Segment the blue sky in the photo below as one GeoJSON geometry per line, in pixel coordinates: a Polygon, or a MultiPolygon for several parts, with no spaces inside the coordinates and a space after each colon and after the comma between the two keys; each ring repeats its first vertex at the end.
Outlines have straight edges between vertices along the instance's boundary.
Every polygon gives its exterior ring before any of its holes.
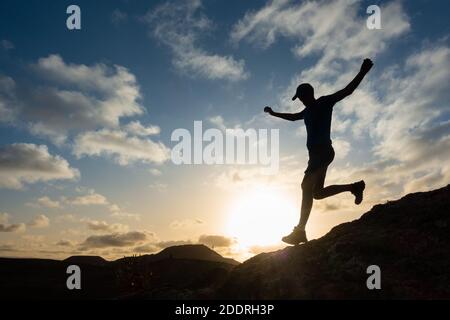
{"type": "MultiPolygon", "coordinates": [[[[298,209],[299,185],[307,160],[303,122],[289,123],[267,117],[261,111],[265,104],[281,110],[300,110],[301,106],[289,100],[298,82],[311,81],[319,96],[342,88],[357,72],[363,58],[371,57],[376,65],[355,95],[334,108],[333,137],[337,155],[328,176],[329,183],[365,178],[368,183],[367,202],[361,207],[351,207],[352,200],[344,196],[318,203],[310,223],[312,237],[321,236],[335,225],[358,217],[374,204],[415,191],[447,185],[450,175],[448,165],[449,125],[448,86],[450,74],[449,22],[450,4],[446,1],[243,1],[125,1],[1,1],[0,6],[0,138],[2,160],[0,170],[1,255],[44,256],[61,257],[80,252],[114,257],[135,252],[144,253],[154,252],[169,244],[200,241],[218,248],[223,254],[241,258],[281,244],[264,240],[264,225],[244,247],[228,225],[236,226],[236,207],[242,207],[241,194],[262,188],[276,200],[289,202],[284,212],[285,220],[277,231],[292,227],[291,208],[298,209]],[[167,155],[174,143],[169,140],[175,128],[193,129],[193,120],[202,120],[207,127],[280,128],[280,173],[270,177],[260,174],[258,167],[240,166],[174,166],[167,155]],[[66,27],[66,7],[71,4],[78,4],[82,13],[82,31],[69,31],[66,27]],[[367,7],[372,4],[381,6],[382,30],[368,30],[365,25],[367,7]],[[119,239],[120,246],[110,246],[109,238],[119,239]]],[[[277,213],[262,222],[269,226],[277,213]]],[[[251,226],[239,225],[242,234],[251,226]]]]}

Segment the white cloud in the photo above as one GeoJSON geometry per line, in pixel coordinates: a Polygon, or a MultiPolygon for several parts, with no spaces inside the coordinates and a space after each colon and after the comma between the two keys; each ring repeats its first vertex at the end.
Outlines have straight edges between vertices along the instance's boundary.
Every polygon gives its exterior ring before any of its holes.
{"type": "Polygon", "coordinates": [[[129,228],[128,226],[123,224],[117,223],[110,224],[105,221],[101,221],[88,219],[82,219],[82,222],[85,222],[88,228],[89,229],[94,231],[107,232],[113,233],[117,232],[122,233],[128,232],[129,228]]]}
{"type": "Polygon", "coordinates": [[[170,228],[175,229],[180,229],[189,228],[200,225],[203,225],[204,223],[202,220],[198,219],[186,219],[182,220],[175,220],[170,223],[170,228]]]}
{"type": "Polygon", "coordinates": [[[245,69],[245,64],[243,60],[236,61],[232,56],[225,56],[209,53],[197,47],[198,38],[202,35],[210,31],[213,27],[213,23],[202,13],[201,9],[202,5],[200,0],[191,0],[187,1],[177,1],[167,2],[159,6],[155,9],[147,13],[143,20],[152,28],[152,35],[171,49],[173,53],[173,63],[176,68],[187,75],[198,76],[209,79],[223,79],[232,81],[236,81],[245,79],[249,76],[245,69]]]}
{"type": "Polygon", "coordinates": [[[118,210],[114,210],[114,206],[110,208],[111,214],[111,216],[115,217],[119,219],[132,219],[138,221],[139,221],[141,217],[140,214],[135,213],[131,213],[123,210],[119,208],[116,209],[118,210]]]}
{"type": "Polygon", "coordinates": [[[137,161],[160,163],[168,160],[169,150],[160,142],[155,142],[145,137],[160,134],[160,128],[154,125],[144,126],[140,121],[132,121],[120,127],[120,119],[143,114],[145,110],[139,101],[141,97],[140,90],[135,77],[126,68],[116,65],[112,67],[102,64],[87,65],[66,63],[58,54],[39,59],[32,68],[43,81],[43,85],[31,87],[18,86],[12,78],[0,75],[0,116],[2,122],[12,122],[17,125],[25,124],[33,134],[50,138],[52,142],[58,145],[64,144],[71,133],[77,134],[73,147],[73,153],[79,157],[107,155],[113,157],[119,164],[124,165],[137,161]]]}
{"type": "Polygon", "coordinates": [[[150,168],[152,169],[149,169],[149,173],[154,176],[161,176],[162,174],[162,172],[158,169],[154,168],[150,168]]]}
{"type": "Polygon", "coordinates": [[[41,145],[20,143],[16,144],[8,145],[0,147],[0,188],[19,189],[23,188],[25,184],[29,184],[42,181],[43,182],[55,180],[72,180],[79,177],[79,171],[71,167],[66,160],[59,156],[49,154],[47,146],[41,145]]]}
{"type": "Polygon", "coordinates": [[[76,137],[73,151],[76,156],[80,158],[86,155],[91,156],[98,156],[105,155],[110,156],[120,165],[125,166],[131,163],[139,161],[147,163],[164,163],[169,157],[169,149],[163,144],[154,142],[151,140],[129,135],[125,131],[117,130],[102,129],[102,130],[83,133],[76,137]]]}
{"type": "Polygon", "coordinates": [[[21,232],[25,231],[26,227],[25,224],[22,223],[18,224],[9,224],[9,220],[10,216],[8,213],[0,213],[0,232],[21,232]]]}
{"type": "Polygon", "coordinates": [[[55,217],[54,221],[59,222],[57,223],[64,222],[75,222],[77,220],[75,216],[73,214],[67,213],[68,214],[59,215],[55,217]]]}
{"type": "Polygon", "coordinates": [[[40,214],[33,218],[27,225],[31,227],[40,228],[45,228],[49,226],[50,222],[49,218],[46,216],[42,214],[40,214]]]}
{"type": "MultiPolygon", "coordinates": [[[[47,197],[42,197],[38,199],[36,203],[29,204],[30,206],[37,207],[58,208],[62,208],[66,205],[75,206],[100,206],[106,208],[110,213],[112,217],[123,218],[131,218],[139,220],[140,216],[137,214],[129,213],[125,211],[116,204],[112,203],[103,195],[96,192],[95,190],[91,189],[86,194],[74,197],[62,197],[58,200],[53,200],[47,197]]],[[[98,221],[85,218],[81,219],[76,218],[73,214],[68,213],[55,217],[55,222],[75,222],[79,221],[87,223],[90,230],[100,230],[113,232],[123,232],[128,231],[128,226],[121,224],[109,224],[104,221],[98,221]]],[[[2,219],[7,216],[0,215],[0,223],[2,223],[2,219]]]]}
{"type": "Polygon", "coordinates": [[[404,188],[404,192],[407,193],[420,191],[424,191],[432,189],[438,186],[442,186],[448,182],[449,174],[448,167],[444,169],[438,168],[432,168],[424,172],[423,174],[416,178],[411,180],[405,184],[404,188]]]}
{"type": "Polygon", "coordinates": [[[0,224],[7,224],[10,216],[8,213],[0,213],[0,224]]]}
{"type": "Polygon", "coordinates": [[[375,127],[375,135],[379,142],[375,148],[376,153],[383,158],[404,161],[413,161],[426,159],[433,154],[433,159],[428,159],[428,162],[439,161],[446,159],[450,135],[450,124],[448,120],[449,113],[448,109],[450,94],[448,90],[448,84],[450,80],[450,48],[443,46],[437,46],[432,48],[426,48],[419,52],[410,56],[401,68],[402,72],[395,74],[388,74],[384,76],[388,89],[383,113],[375,127]]]}
{"type": "Polygon", "coordinates": [[[366,23],[367,16],[358,16],[361,2],[354,0],[350,0],[302,2],[284,0],[275,0],[270,2],[260,10],[248,13],[235,25],[231,34],[231,39],[235,42],[246,40],[267,47],[271,45],[280,37],[285,37],[299,42],[293,50],[300,58],[316,53],[322,53],[322,62],[329,62],[337,58],[349,60],[366,56],[371,56],[384,49],[386,45],[385,41],[398,36],[408,30],[410,26],[407,16],[403,11],[400,2],[394,1],[382,7],[383,23],[382,30],[373,31],[366,28],[366,23]]]}
{"type": "Polygon", "coordinates": [[[95,205],[108,205],[109,203],[106,197],[91,190],[89,194],[81,196],[76,197],[71,199],[66,199],[66,202],[72,205],[86,206],[95,205]]]}
{"type": "Polygon", "coordinates": [[[336,158],[340,159],[344,159],[348,154],[350,152],[351,146],[349,142],[344,140],[339,139],[335,139],[334,141],[333,139],[333,144],[334,148],[337,152],[336,153],[336,158]]]}
{"type": "Polygon", "coordinates": [[[117,123],[117,118],[123,115],[129,115],[140,114],[142,111],[142,107],[136,104],[136,100],[140,97],[139,88],[136,83],[136,78],[124,67],[116,65],[112,68],[102,64],[97,64],[90,66],[65,63],[59,55],[51,55],[45,58],[40,58],[34,67],[44,78],[55,81],[61,84],[65,84],[73,86],[77,88],[104,94],[108,97],[113,97],[119,99],[114,102],[127,102],[124,107],[114,104],[110,105],[108,109],[110,113],[105,115],[105,118],[109,118],[113,123],[117,123]]]}
{"type": "Polygon", "coordinates": [[[140,136],[146,136],[155,135],[159,134],[161,130],[158,126],[153,126],[153,125],[146,127],[142,125],[139,121],[133,121],[124,126],[124,130],[128,132],[133,135],[140,136]]]}
{"type": "Polygon", "coordinates": [[[213,80],[220,79],[225,79],[233,81],[243,80],[248,78],[248,74],[244,70],[244,64],[243,60],[237,61],[230,56],[211,55],[199,50],[194,50],[180,53],[180,57],[174,61],[175,66],[181,70],[185,70],[188,75],[191,72],[205,78],[213,80]]]}
{"type": "Polygon", "coordinates": [[[168,186],[167,184],[158,182],[154,182],[150,184],[149,183],[149,188],[160,192],[167,190],[168,186]]]}
{"type": "Polygon", "coordinates": [[[40,59],[30,67],[39,78],[40,85],[28,86],[22,83],[18,84],[11,78],[4,77],[0,78],[0,112],[5,113],[4,105],[8,104],[12,110],[16,110],[15,121],[23,125],[27,125],[32,133],[51,138],[54,143],[60,144],[64,143],[70,133],[102,127],[118,127],[121,118],[139,115],[143,114],[145,109],[140,103],[141,94],[135,76],[124,67],[116,65],[111,67],[104,64],[96,64],[89,66],[82,64],[68,64],[58,55],[51,55],[40,59]],[[4,92],[8,93],[7,97],[4,92]]]}
{"type": "Polygon", "coordinates": [[[93,190],[89,190],[88,194],[72,198],[62,198],[64,202],[71,205],[82,206],[101,206],[106,207],[113,217],[122,218],[131,218],[139,220],[140,216],[139,214],[131,213],[124,211],[121,207],[114,203],[112,203],[104,196],[98,193],[93,190]]]}
{"type": "MultiPolygon", "coordinates": [[[[110,201],[103,195],[98,193],[94,190],[90,190],[87,194],[71,198],[62,197],[60,201],[70,205],[79,206],[101,206],[107,209],[110,213],[112,217],[123,218],[131,218],[136,220],[140,220],[140,215],[135,213],[126,212],[118,205],[110,201]]],[[[59,218],[63,220],[73,221],[74,216],[70,215],[66,215],[67,220],[63,217],[59,218]]],[[[87,221],[85,218],[83,221],[87,221]]]]}
{"type": "Polygon", "coordinates": [[[395,162],[384,170],[394,173],[398,183],[404,183],[403,189],[410,191],[422,189],[426,187],[439,187],[448,183],[450,176],[450,169],[448,162],[450,155],[450,135],[449,106],[450,94],[448,90],[448,83],[450,83],[450,47],[439,45],[429,48],[425,48],[409,57],[404,64],[398,68],[398,72],[384,74],[387,88],[383,111],[378,120],[373,125],[374,131],[373,138],[375,155],[385,161],[395,162]]]}
{"type": "Polygon", "coordinates": [[[116,65],[112,67],[102,64],[87,65],[66,63],[58,54],[39,59],[31,68],[38,75],[41,85],[29,86],[18,84],[11,78],[0,74],[0,122],[10,122],[20,127],[25,125],[31,133],[48,138],[54,143],[59,146],[67,142],[68,136],[76,138],[73,152],[78,156],[91,156],[110,155],[122,165],[137,161],[160,163],[168,159],[169,150],[160,142],[154,142],[146,137],[159,134],[161,130],[157,125],[144,125],[139,121],[131,121],[121,127],[121,118],[144,114],[145,108],[140,104],[141,94],[135,76],[124,67],[116,65]]]}
{"type": "Polygon", "coordinates": [[[226,128],[225,122],[222,116],[218,115],[219,116],[215,116],[211,117],[208,119],[210,123],[216,126],[216,127],[223,131],[225,131],[227,127],[226,128]]]}
{"type": "Polygon", "coordinates": [[[50,208],[60,208],[60,202],[56,200],[53,200],[46,196],[37,199],[37,204],[40,206],[50,208]]]}

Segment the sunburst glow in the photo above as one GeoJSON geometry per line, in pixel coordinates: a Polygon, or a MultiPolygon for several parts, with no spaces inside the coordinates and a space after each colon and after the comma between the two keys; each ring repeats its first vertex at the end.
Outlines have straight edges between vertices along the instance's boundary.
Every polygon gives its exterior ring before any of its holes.
{"type": "Polygon", "coordinates": [[[258,188],[239,195],[230,208],[226,231],[229,235],[235,237],[241,246],[251,246],[256,245],[260,246],[273,245],[279,243],[282,236],[291,231],[293,226],[297,223],[298,216],[298,212],[292,200],[285,196],[279,191],[275,189],[265,188],[258,188]]]}

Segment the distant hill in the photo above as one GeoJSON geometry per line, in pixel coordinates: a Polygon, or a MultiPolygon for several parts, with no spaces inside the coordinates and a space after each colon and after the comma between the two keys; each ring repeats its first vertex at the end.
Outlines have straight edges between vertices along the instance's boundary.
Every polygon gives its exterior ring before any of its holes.
{"type": "Polygon", "coordinates": [[[99,256],[72,256],[62,261],[69,264],[71,264],[80,265],[85,264],[101,266],[105,265],[109,262],[103,258],[99,256]]]}
{"type": "Polygon", "coordinates": [[[168,258],[187,259],[193,259],[211,261],[227,263],[234,265],[240,264],[239,262],[233,259],[223,257],[219,254],[213,250],[204,245],[183,245],[181,246],[175,246],[169,247],[165,249],[156,255],[160,259],[168,258]]]}
{"type": "Polygon", "coordinates": [[[335,227],[324,237],[296,247],[290,247],[274,252],[257,255],[235,268],[219,293],[220,297],[239,299],[386,299],[426,299],[439,298],[450,299],[450,186],[434,191],[410,194],[397,201],[375,206],[358,220],[335,227]],[[381,290],[367,290],[366,281],[369,276],[366,272],[368,265],[378,265],[381,269],[381,290]]]}
{"type": "Polygon", "coordinates": [[[184,245],[168,247],[156,254],[122,258],[114,262],[118,267],[118,276],[123,293],[120,297],[132,299],[192,299],[211,298],[227,278],[229,272],[240,262],[224,257],[204,245],[197,245],[184,245]]]}
{"type": "MultiPolygon", "coordinates": [[[[182,259],[199,260],[217,262],[225,263],[238,266],[239,262],[233,259],[223,257],[219,254],[213,250],[204,245],[200,244],[194,244],[190,245],[182,245],[169,247],[164,249],[160,252],[156,254],[138,256],[133,259],[142,260],[148,262],[154,262],[166,259],[182,259]]],[[[121,261],[128,258],[122,258],[117,261],[121,261]]]]}

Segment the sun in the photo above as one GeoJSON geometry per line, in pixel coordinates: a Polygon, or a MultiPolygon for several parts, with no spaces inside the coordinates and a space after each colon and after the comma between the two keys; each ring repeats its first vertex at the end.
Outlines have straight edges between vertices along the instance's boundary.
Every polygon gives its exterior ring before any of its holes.
{"type": "Polygon", "coordinates": [[[235,237],[240,246],[267,246],[279,244],[282,236],[292,231],[293,226],[298,222],[298,211],[292,201],[278,190],[273,188],[259,187],[245,192],[241,194],[233,201],[228,213],[228,219],[226,227],[226,233],[231,236],[235,237]]]}

